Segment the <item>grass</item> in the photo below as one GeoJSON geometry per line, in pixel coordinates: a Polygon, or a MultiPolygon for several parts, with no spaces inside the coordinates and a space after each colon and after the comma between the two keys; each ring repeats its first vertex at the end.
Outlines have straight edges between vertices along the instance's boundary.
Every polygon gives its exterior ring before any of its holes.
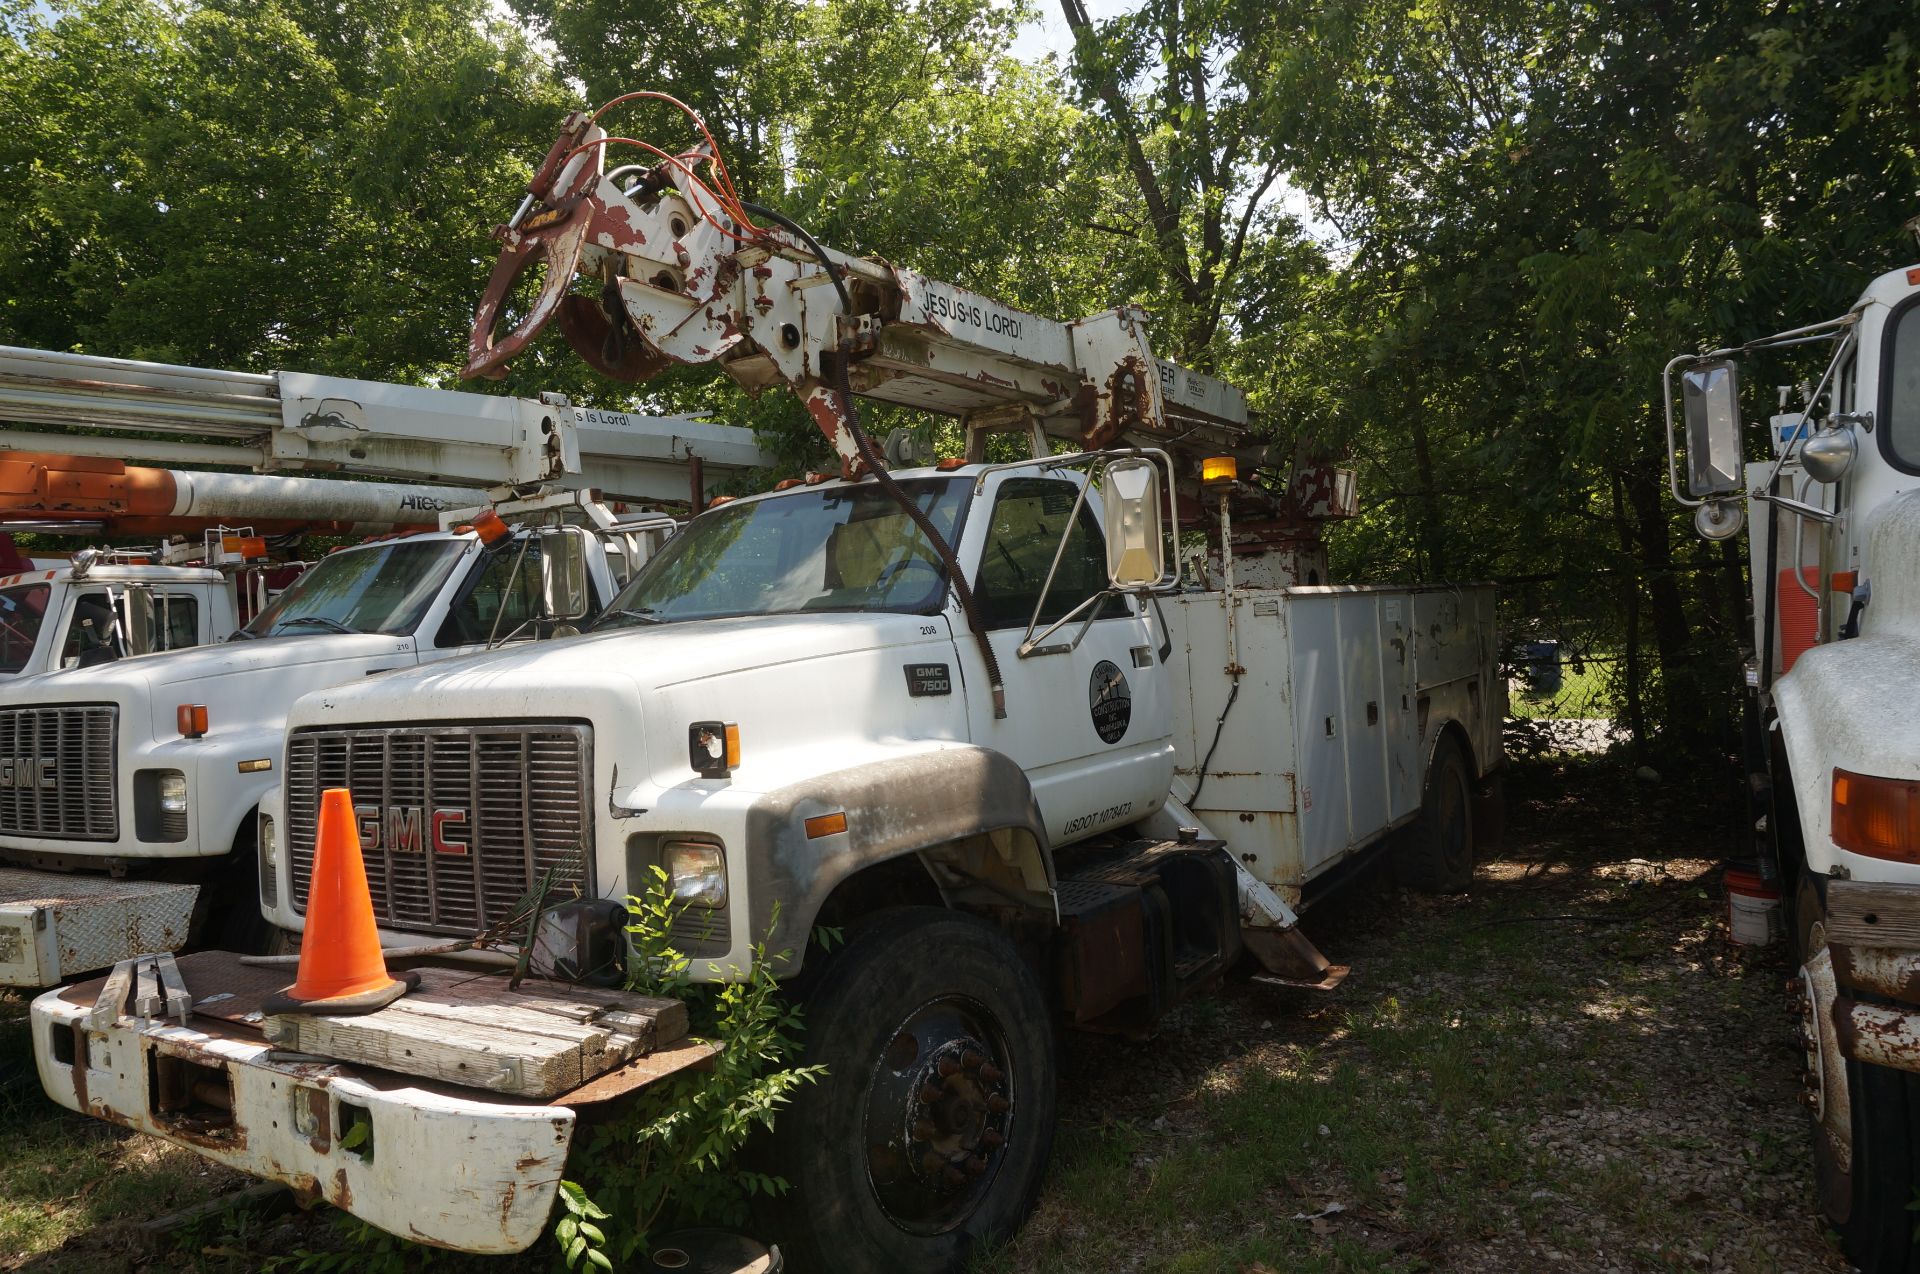
{"type": "Polygon", "coordinates": [[[1607,684],[1602,662],[1583,662],[1578,671],[1570,660],[1561,664],[1562,683],[1552,696],[1533,693],[1524,674],[1516,675],[1509,680],[1509,714],[1517,718],[1601,719],[1614,717],[1616,710],[1613,694],[1607,684]]]}
{"type": "MultiPolygon", "coordinates": [[[[1062,1054],[1060,1126],[1043,1197],[1025,1230],[975,1263],[981,1274],[1123,1271],[1218,1272],[1725,1268],[1744,1271],[1844,1269],[1814,1216],[1791,1028],[1779,1001],[1780,961],[1728,949],[1719,918],[1712,842],[1689,828],[1684,794],[1647,789],[1618,767],[1593,761],[1528,766],[1509,781],[1509,850],[1482,867],[1473,897],[1426,900],[1399,895],[1379,871],[1307,914],[1307,929],[1332,958],[1355,966],[1344,988],[1326,997],[1235,983],[1181,1009],[1147,1042],[1067,1035],[1062,1054]]],[[[191,1156],[52,1109],[30,1077],[0,1096],[0,1269],[127,1269],[131,1259],[100,1228],[182,1207],[232,1182],[191,1156]]],[[[241,1217],[203,1224],[150,1262],[154,1268],[251,1271],[297,1247],[337,1251],[340,1239],[322,1212],[284,1222],[241,1217]]],[[[431,1268],[494,1274],[549,1266],[551,1248],[514,1261],[439,1256],[431,1268]]],[[[26,1056],[23,1003],[0,998],[0,1060],[26,1056]]],[[[412,1252],[380,1268],[420,1268],[412,1252]]]]}

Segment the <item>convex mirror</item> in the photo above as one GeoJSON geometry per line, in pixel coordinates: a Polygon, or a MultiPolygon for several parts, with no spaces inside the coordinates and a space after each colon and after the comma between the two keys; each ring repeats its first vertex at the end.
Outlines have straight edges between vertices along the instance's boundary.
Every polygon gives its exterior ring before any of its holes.
{"type": "Polygon", "coordinates": [[[1107,566],[1112,587],[1125,590],[1149,588],[1161,581],[1165,570],[1165,538],[1163,532],[1161,478],[1159,467],[1145,457],[1128,457],[1113,461],[1105,470],[1102,492],[1106,529],[1107,566]]]}

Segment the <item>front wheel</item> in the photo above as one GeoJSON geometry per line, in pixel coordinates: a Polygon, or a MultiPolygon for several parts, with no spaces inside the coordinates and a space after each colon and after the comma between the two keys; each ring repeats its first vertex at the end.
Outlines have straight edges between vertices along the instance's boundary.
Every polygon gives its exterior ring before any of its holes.
{"type": "Polygon", "coordinates": [[[977,917],[936,908],[905,908],[878,916],[835,954],[804,1004],[804,1062],[824,1064],[828,1072],[778,1120],[772,1141],[776,1170],[790,1183],[781,1241],[795,1256],[795,1269],[855,1274],[958,1270],[976,1247],[1012,1233],[1034,1204],[1050,1150],[1055,1116],[1055,1049],[1048,1002],[1036,978],[1001,931],[977,917]]]}
{"type": "MultiPolygon", "coordinates": [[[[1916,1248],[1916,1214],[1911,1208],[1920,1190],[1920,1074],[1846,1059],[1849,1150],[1836,1147],[1817,1117],[1813,1131],[1816,1177],[1823,1213],[1841,1235],[1848,1255],[1862,1274],[1920,1274],[1920,1248],[1916,1248]]],[[[1796,894],[1796,926],[1803,984],[1810,981],[1805,965],[1825,946],[1824,910],[1813,880],[1803,873],[1796,894]]],[[[1810,1042],[1808,1060],[1820,1111],[1826,1100],[1818,1048],[1810,1042]]],[[[1807,1005],[1808,1031],[1816,1031],[1821,1024],[1811,1018],[1823,1008],[1813,1001],[1807,1005]]]]}

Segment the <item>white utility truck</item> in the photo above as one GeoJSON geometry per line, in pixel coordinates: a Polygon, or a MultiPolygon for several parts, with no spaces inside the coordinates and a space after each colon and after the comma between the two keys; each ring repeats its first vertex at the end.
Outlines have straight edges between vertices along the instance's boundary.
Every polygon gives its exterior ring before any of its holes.
{"type": "MultiPolygon", "coordinates": [[[[769,1152],[792,1184],[775,1233],[797,1270],[946,1270],[1019,1224],[1035,1198],[1054,1132],[1055,1012],[1079,1026],[1138,1034],[1248,954],[1287,984],[1330,988],[1340,975],[1299,931],[1295,909],[1396,828],[1419,881],[1459,889],[1473,870],[1475,788],[1498,767],[1502,704],[1490,590],[1304,586],[1325,573],[1318,524],[1352,510],[1351,481],[1327,468],[1255,472],[1272,458],[1248,437],[1245,396],[1223,382],[1155,359],[1132,308],[1065,324],[748,221],[748,208],[716,212],[665,164],[623,188],[601,166],[604,132],[580,115],[543,164],[476,321],[471,374],[493,371],[554,314],[596,366],[632,377],[675,363],[714,362],[748,387],[792,386],[837,448],[844,468],[711,508],[668,542],[580,639],[406,671],[306,695],[290,714],[279,788],[261,803],[274,924],[302,929],[321,791],[346,786],[354,796],[375,913],[390,945],[473,936],[513,910],[536,877],[558,877],[584,897],[532,953],[552,971],[613,971],[627,952],[625,896],[664,872],[681,906],[671,934],[704,980],[738,978],[760,943],[806,1006],[804,1053],[829,1073],[780,1117],[769,1152]],[[889,472],[855,416],[860,396],[959,416],[971,455],[889,472]],[[551,288],[495,338],[495,316],[514,276],[543,259],[551,288]],[[1209,537],[1199,578],[1172,551],[1182,530],[1209,537]],[[1028,458],[986,463],[989,433],[1028,439],[1028,458]],[[827,952],[809,940],[819,925],[843,928],[846,943],[827,952]],[[430,854],[408,828],[448,828],[430,854]],[[595,282],[593,297],[566,294],[576,269],[595,282]]],[[[519,1095],[537,1040],[492,1034],[469,1083],[408,1050],[382,1045],[377,1059],[338,1036],[323,1065],[274,1050],[328,1024],[252,1015],[262,969],[181,963],[193,1012],[175,1024],[139,1020],[96,984],[45,994],[33,1006],[34,1045],[45,1089],[59,1102],[317,1194],[394,1233],[469,1252],[519,1251],[543,1232],[580,1116],[668,1068],[646,1057],[537,1101],[519,1095]],[[193,1122],[149,1092],[154,1068],[196,1077],[193,1122]],[[356,1149],[313,1130],[365,1126],[356,1149]]],[[[386,1041],[405,998],[343,1030],[386,1041]]]]}
{"type": "MultiPolygon", "coordinates": [[[[473,492],[455,488],[151,468],[100,457],[0,449],[0,534],[34,533],[40,536],[156,536],[153,547],[83,549],[67,558],[32,562],[0,578],[0,679],[216,643],[249,621],[300,573],[302,563],[270,562],[270,536],[347,535],[435,528],[439,511],[471,505],[473,492]]],[[[14,438],[0,430],[0,448],[10,448],[14,438]]]]}
{"type": "MultiPolygon", "coordinates": [[[[141,954],[205,942],[253,950],[271,934],[260,918],[255,805],[276,776],[286,710],[304,692],[569,627],[608,599],[675,525],[661,514],[622,519],[587,492],[560,488],[585,476],[631,499],[688,499],[684,448],[720,477],[763,462],[748,431],[690,420],[598,414],[603,427],[584,459],[568,405],[281,373],[282,406],[295,424],[319,408],[351,418],[360,462],[390,474],[424,451],[435,475],[498,485],[498,513],[528,524],[515,532],[462,525],[361,544],[328,554],[222,643],[63,669],[11,681],[0,704],[0,985],[45,986],[141,954]],[[542,559],[562,539],[575,548],[561,577],[542,559]],[[553,611],[555,582],[567,582],[563,610],[553,611]],[[494,447],[474,445],[492,427],[494,447]]],[[[200,491],[188,514],[258,512],[281,527],[307,517],[347,533],[402,523],[471,521],[483,491],[243,474],[175,475],[200,491]]],[[[104,360],[83,378],[72,355],[54,363],[79,389],[43,385],[33,402],[46,411],[66,392],[64,420],[134,427],[189,420],[202,370],[104,360]]],[[[187,615],[190,605],[148,590],[143,613],[187,615]]],[[[111,609],[100,622],[109,646],[116,638],[111,609]]],[[[267,444],[291,452],[302,439],[267,444]]]]}
{"type": "Polygon", "coordinates": [[[1758,738],[1750,750],[1757,830],[1768,869],[1790,900],[1802,967],[1790,990],[1804,1021],[1808,1090],[1821,1206],[1866,1274],[1910,1274],[1920,1268],[1912,1207],[1920,1181],[1920,288],[1920,266],[1882,274],[1843,316],[1730,348],[1676,358],[1667,368],[1669,479],[1676,500],[1696,508],[1696,528],[1711,540],[1731,539],[1749,524],[1755,631],[1747,677],[1758,738]],[[1821,351],[1817,383],[1781,387],[1764,460],[1749,462],[1737,380],[1738,362],[1798,346],[1821,351]],[[1681,490],[1672,404],[1676,379],[1683,406],[1687,491],[1681,490]]]}

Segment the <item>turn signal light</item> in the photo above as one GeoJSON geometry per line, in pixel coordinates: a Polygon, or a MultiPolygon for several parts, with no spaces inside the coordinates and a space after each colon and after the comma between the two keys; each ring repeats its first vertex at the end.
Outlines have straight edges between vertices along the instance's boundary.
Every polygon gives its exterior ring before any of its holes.
{"type": "Polygon", "coordinates": [[[1832,774],[1831,834],[1836,845],[1849,852],[1891,861],[1920,864],[1920,781],[1891,779],[1857,774],[1836,767],[1832,774]]]}
{"type": "Polygon", "coordinates": [[[1230,455],[1207,457],[1202,460],[1202,479],[1203,483],[1228,482],[1237,480],[1237,459],[1230,455]]]}
{"type": "Polygon", "coordinates": [[[196,705],[182,704],[177,707],[177,722],[179,733],[188,738],[200,738],[208,732],[209,725],[208,708],[204,705],[196,705]]]}
{"type": "Polygon", "coordinates": [[[1832,572],[1829,577],[1829,585],[1832,592],[1844,595],[1852,595],[1857,585],[1858,577],[1857,572],[1849,570],[1832,572]]]}
{"type": "Polygon", "coordinates": [[[727,777],[739,763],[741,754],[740,735],[737,725],[715,721],[695,722],[689,728],[689,764],[702,777],[717,778],[727,777]]]}
{"type": "Polygon", "coordinates": [[[264,537],[252,536],[227,536],[222,538],[222,552],[230,554],[236,554],[247,560],[254,560],[267,556],[267,546],[264,537]]]}

